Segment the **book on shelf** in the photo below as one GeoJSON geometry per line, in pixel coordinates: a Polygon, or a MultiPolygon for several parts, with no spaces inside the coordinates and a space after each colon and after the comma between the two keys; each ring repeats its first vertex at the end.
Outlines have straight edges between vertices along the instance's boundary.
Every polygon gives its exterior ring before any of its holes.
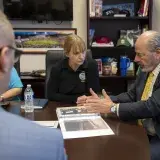
{"type": "Polygon", "coordinates": [[[142,17],[148,16],[149,0],[141,0],[140,8],[138,12],[139,17],[140,16],[144,16],[142,17]]]}
{"type": "Polygon", "coordinates": [[[93,41],[95,30],[96,29],[89,29],[89,44],[91,45],[93,41]]]}
{"type": "Polygon", "coordinates": [[[145,0],[143,12],[143,16],[146,17],[144,16],[148,16],[148,12],[149,4],[149,0],[145,0]]]}
{"type": "Polygon", "coordinates": [[[102,75],[102,59],[98,58],[100,59],[95,59],[97,63],[98,67],[99,75],[102,75]]]}
{"type": "Polygon", "coordinates": [[[102,15],[102,0],[95,0],[95,16],[97,17],[101,17],[102,15]]]}
{"type": "Polygon", "coordinates": [[[114,133],[105,121],[104,121],[99,113],[90,113],[83,107],[79,107],[73,106],[75,107],[65,107],[57,108],[56,111],[58,119],[63,136],[64,139],[79,138],[85,137],[102,136],[109,135],[113,135],[114,133]]]}
{"type": "Polygon", "coordinates": [[[102,15],[102,0],[89,0],[89,5],[90,17],[101,17],[102,15]]]}
{"type": "Polygon", "coordinates": [[[95,17],[95,0],[89,0],[89,5],[90,17],[95,17]]]}

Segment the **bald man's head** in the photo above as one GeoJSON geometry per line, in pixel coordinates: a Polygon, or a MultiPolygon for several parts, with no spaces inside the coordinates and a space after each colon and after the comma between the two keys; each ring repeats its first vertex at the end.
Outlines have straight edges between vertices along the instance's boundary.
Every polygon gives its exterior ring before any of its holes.
{"type": "Polygon", "coordinates": [[[142,33],[137,40],[135,44],[135,53],[136,51],[135,62],[137,62],[139,64],[143,72],[149,72],[153,71],[160,62],[160,33],[159,33],[155,31],[147,31],[143,33],[142,33]]]}
{"type": "Polygon", "coordinates": [[[146,45],[146,47],[150,52],[154,52],[157,48],[160,48],[160,34],[159,32],[150,30],[151,31],[147,31],[141,34],[137,40],[135,45],[138,43],[140,43],[144,45],[146,45]]]}

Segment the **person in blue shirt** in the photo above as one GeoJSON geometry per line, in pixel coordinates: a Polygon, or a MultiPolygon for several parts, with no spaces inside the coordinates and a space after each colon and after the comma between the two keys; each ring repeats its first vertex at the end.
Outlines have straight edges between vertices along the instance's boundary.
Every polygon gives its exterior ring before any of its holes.
{"type": "Polygon", "coordinates": [[[10,100],[19,100],[19,99],[18,95],[20,95],[22,91],[23,85],[19,76],[15,68],[13,67],[11,71],[10,80],[8,87],[8,90],[2,94],[1,93],[0,100],[1,101],[8,99],[7,100],[9,99],[10,100]]]}
{"type": "MultiPolygon", "coordinates": [[[[66,160],[66,155],[64,151],[64,143],[61,131],[58,129],[53,129],[41,126],[30,121],[24,118],[21,118],[20,115],[16,115],[7,111],[5,107],[0,106],[0,160],[66,160]]],[[[15,62],[17,62],[20,57],[21,51],[14,48],[15,44],[14,32],[10,22],[0,9],[0,95],[7,91],[9,82],[11,70],[15,62]]],[[[16,107],[16,103],[14,109],[20,107],[19,105],[16,107]]]]}

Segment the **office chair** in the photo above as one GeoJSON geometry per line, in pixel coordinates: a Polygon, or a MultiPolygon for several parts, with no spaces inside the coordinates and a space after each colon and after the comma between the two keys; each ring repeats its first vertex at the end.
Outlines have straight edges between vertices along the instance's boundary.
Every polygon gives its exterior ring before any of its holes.
{"type": "MultiPolygon", "coordinates": [[[[45,98],[48,98],[47,93],[48,83],[49,79],[52,66],[58,62],[59,61],[63,59],[64,57],[65,59],[64,50],[48,50],[46,54],[46,62],[45,60],[46,64],[46,72],[45,87],[45,98]]],[[[92,59],[92,55],[91,50],[87,50],[86,58],[87,60],[92,59]]]]}
{"type": "Polygon", "coordinates": [[[15,69],[16,69],[19,76],[20,76],[20,60],[18,60],[14,65],[15,69]]]}

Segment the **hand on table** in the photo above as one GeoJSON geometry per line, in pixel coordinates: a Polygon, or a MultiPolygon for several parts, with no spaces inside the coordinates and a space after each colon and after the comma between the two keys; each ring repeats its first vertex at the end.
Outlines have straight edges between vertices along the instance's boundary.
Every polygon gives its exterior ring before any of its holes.
{"type": "Polygon", "coordinates": [[[85,95],[81,96],[77,98],[77,103],[76,101],[77,105],[78,106],[83,106],[85,103],[87,99],[87,97],[88,96],[85,95]]]}
{"type": "Polygon", "coordinates": [[[86,102],[87,99],[99,99],[98,95],[90,88],[90,90],[91,96],[88,96],[84,95],[77,98],[77,103],[76,101],[77,105],[78,106],[83,106],[86,102]]]}

